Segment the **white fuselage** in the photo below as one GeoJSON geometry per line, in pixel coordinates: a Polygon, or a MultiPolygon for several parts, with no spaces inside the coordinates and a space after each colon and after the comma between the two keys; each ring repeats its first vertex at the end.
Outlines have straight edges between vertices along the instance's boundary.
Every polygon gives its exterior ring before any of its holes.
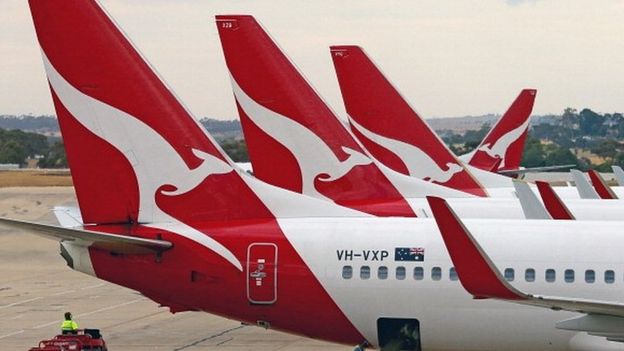
{"type": "MultiPolygon", "coordinates": [[[[556,329],[554,323],[580,314],[556,311],[493,300],[475,300],[464,290],[459,281],[450,279],[449,269],[453,266],[434,220],[360,218],[356,219],[288,219],[279,221],[287,237],[323,286],[350,320],[371,343],[377,343],[377,319],[383,317],[419,319],[423,350],[606,350],[622,346],[602,338],[556,329]],[[424,262],[397,262],[394,256],[396,248],[424,248],[424,262]],[[370,267],[370,279],[360,278],[361,267],[370,267]],[[421,280],[415,280],[414,271],[419,266],[425,273],[421,280]],[[352,277],[346,280],[342,274],[346,266],[351,266],[352,277]],[[381,266],[389,272],[385,280],[377,277],[381,266]],[[398,267],[405,267],[405,279],[396,276],[398,267]],[[434,280],[431,271],[440,267],[440,280],[434,280]]],[[[504,221],[466,220],[465,224],[501,272],[509,268],[515,271],[515,279],[511,284],[526,292],[545,295],[618,302],[622,300],[624,289],[624,257],[621,253],[624,243],[619,224],[600,222],[504,221]],[[564,281],[564,270],[574,270],[574,282],[564,281]],[[526,269],[535,270],[535,279],[532,283],[525,280],[526,269]],[[547,269],[555,270],[555,281],[547,282],[545,276],[547,269]],[[595,282],[585,282],[586,270],[594,270],[595,282]],[[614,271],[613,281],[605,281],[606,271],[614,271]]]]}
{"type": "MultiPolygon", "coordinates": [[[[446,200],[460,218],[515,219],[524,219],[525,216],[521,207],[520,202],[517,198],[450,198],[446,200]]],[[[624,201],[612,200],[598,200],[570,199],[563,201],[573,216],[578,220],[605,221],[619,221],[624,220],[624,201]]],[[[433,217],[426,199],[408,199],[408,202],[418,217],[433,217]]]]}
{"type": "MultiPolygon", "coordinates": [[[[472,174],[487,191],[490,196],[495,198],[502,197],[514,197],[514,192],[513,179],[507,176],[487,171],[485,171],[469,165],[465,165],[472,174]]],[[[555,192],[563,199],[580,199],[579,193],[576,187],[554,187],[555,192]]],[[[624,187],[619,186],[610,187],[619,198],[624,198],[624,187]]],[[[531,185],[532,189],[537,193],[537,189],[535,185],[531,185]]]]}

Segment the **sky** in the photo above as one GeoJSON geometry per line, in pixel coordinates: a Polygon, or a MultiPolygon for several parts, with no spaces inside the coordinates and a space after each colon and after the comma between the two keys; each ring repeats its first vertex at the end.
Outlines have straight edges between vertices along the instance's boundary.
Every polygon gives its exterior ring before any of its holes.
{"type": "MultiPolygon", "coordinates": [[[[328,49],[329,45],[354,44],[362,46],[413,107],[425,118],[503,113],[523,88],[537,88],[538,92],[534,114],[561,113],[565,107],[588,108],[598,112],[624,112],[624,0],[341,0],[296,1],[292,0],[100,0],[100,2],[193,114],[198,118],[234,119],[238,118],[214,20],[216,14],[250,14],[256,17],[341,119],[346,117],[328,49]]],[[[53,108],[26,0],[0,0],[0,114],[54,114],[53,108]]]]}

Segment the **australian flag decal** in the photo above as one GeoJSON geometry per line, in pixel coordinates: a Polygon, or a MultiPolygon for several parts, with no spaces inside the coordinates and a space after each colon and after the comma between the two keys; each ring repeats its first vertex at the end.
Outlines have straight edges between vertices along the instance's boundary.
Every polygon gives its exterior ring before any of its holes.
{"type": "Polygon", "coordinates": [[[424,261],[424,248],[395,248],[395,261],[424,261]]]}

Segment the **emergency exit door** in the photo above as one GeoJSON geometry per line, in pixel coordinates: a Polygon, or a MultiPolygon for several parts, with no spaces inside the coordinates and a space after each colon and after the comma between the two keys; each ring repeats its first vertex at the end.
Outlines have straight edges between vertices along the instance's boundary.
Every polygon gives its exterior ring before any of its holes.
{"type": "Polygon", "coordinates": [[[278,251],[276,245],[271,243],[255,243],[248,246],[247,259],[247,297],[250,302],[256,304],[273,304],[277,299],[277,257],[278,251]]]}

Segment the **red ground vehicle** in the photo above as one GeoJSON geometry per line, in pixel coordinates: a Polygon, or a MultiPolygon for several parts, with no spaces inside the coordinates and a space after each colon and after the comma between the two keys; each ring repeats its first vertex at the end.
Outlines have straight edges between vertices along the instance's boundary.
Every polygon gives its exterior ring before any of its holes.
{"type": "Polygon", "coordinates": [[[107,351],[107,346],[98,329],[85,329],[83,330],[78,330],[76,334],[64,334],[55,336],[53,339],[45,340],[40,341],[38,346],[30,349],[29,351],[103,351],[107,351]]]}

